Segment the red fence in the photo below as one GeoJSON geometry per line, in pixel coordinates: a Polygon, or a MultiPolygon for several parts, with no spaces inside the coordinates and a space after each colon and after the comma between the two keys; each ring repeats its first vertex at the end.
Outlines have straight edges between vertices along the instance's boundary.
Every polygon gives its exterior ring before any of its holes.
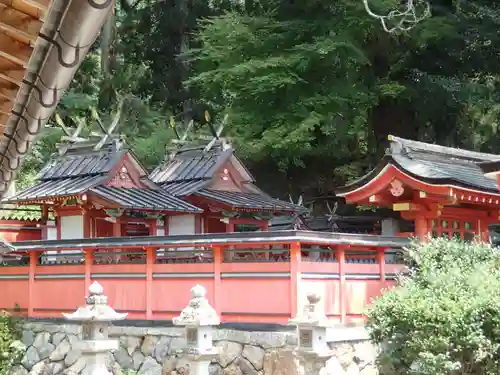
{"type": "Polygon", "coordinates": [[[330,318],[343,322],[361,319],[364,307],[385,288],[394,285],[394,275],[403,268],[394,254],[408,242],[403,239],[366,235],[326,234],[293,231],[283,232],[182,236],[110,238],[82,240],[15,242],[17,255],[5,256],[0,272],[0,308],[11,309],[17,306],[33,317],[60,317],[62,312],[70,312],[83,303],[87,288],[95,280],[103,286],[110,303],[117,311],[129,313],[129,319],[170,320],[186,306],[190,289],[196,284],[202,284],[207,290],[208,298],[224,322],[284,323],[302,307],[307,292],[312,290],[321,295],[325,311],[330,318]]]}

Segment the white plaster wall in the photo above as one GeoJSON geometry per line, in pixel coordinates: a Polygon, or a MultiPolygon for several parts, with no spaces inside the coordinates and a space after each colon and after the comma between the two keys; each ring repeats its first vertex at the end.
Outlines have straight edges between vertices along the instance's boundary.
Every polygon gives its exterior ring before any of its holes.
{"type": "MultiPolygon", "coordinates": [[[[55,221],[47,221],[47,226],[51,226],[46,228],[46,239],[49,240],[57,240],[57,228],[54,226],[56,225],[55,221]]],[[[56,259],[53,255],[53,254],[57,254],[57,251],[48,251],[47,250],[45,259],[48,261],[55,261],[56,259]]]]}
{"type": "Polygon", "coordinates": [[[195,215],[179,215],[177,216],[173,216],[169,217],[169,235],[190,235],[195,234],[195,215]]]}
{"type": "Polygon", "coordinates": [[[79,239],[84,237],[83,215],[73,216],[64,216],[60,217],[61,223],[61,239],[79,239]]]}
{"type": "MultiPolygon", "coordinates": [[[[84,219],[83,215],[76,215],[74,216],[62,216],[58,218],[61,220],[61,239],[79,239],[84,238],[84,219]]],[[[60,252],[69,254],[74,253],[80,253],[80,250],[66,250],[60,252]]]]}

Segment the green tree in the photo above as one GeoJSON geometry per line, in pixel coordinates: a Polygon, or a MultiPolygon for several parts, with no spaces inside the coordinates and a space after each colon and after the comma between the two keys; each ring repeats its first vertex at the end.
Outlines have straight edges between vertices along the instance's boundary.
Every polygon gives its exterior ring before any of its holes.
{"type": "Polygon", "coordinates": [[[409,250],[410,273],[408,277],[403,278],[400,286],[386,292],[373,303],[368,312],[368,327],[372,340],[381,346],[380,363],[385,373],[432,375],[449,375],[462,374],[467,375],[498,374],[500,370],[500,254],[497,249],[483,243],[468,243],[438,239],[422,244],[414,244],[409,250]]]}

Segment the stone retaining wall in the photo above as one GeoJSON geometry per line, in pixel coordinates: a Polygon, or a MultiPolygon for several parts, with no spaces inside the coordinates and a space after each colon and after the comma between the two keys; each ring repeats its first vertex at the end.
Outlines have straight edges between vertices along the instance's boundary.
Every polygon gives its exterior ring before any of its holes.
{"type": "MultiPolygon", "coordinates": [[[[296,336],[294,332],[262,332],[222,329],[218,329],[215,334],[215,346],[223,348],[221,353],[211,365],[211,375],[298,375],[290,350],[296,343],[296,336]]],[[[108,368],[116,375],[137,373],[137,375],[187,375],[188,371],[185,361],[177,352],[185,347],[182,329],[173,327],[150,328],[123,326],[113,326],[111,330],[111,336],[120,341],[119,350],[109,354],[108,368]]],[[[22,361],[13,370],[12,375],[78,375],[86,364],[77,347],[81,336],[81,326],[74,324],[57,324],[46,322],[27,322],[24,326],[22,340],[27,349],[22,361]]],[[[359,328],[336,328],[329,332],[330,347],[335,350],[335,356],[329,361],[327,374],[336,375],[374,375],[378,373],[374,365],[377,350],[367,341],[366,332],[359,328]]]]}

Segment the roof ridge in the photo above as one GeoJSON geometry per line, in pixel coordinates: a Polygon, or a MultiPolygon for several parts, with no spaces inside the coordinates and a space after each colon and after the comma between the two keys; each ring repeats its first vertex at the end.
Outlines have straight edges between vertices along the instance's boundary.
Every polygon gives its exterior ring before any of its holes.
{"type": "Polygon", "coordinates": [[[390,154],[399,153],[408,148],[417,151],[432,153],[455,157],[465,159],[480,161],[488,160],[493,161],[500,160],[500,155],[479,152],[444,146],[418,141],[410,140],[390,135],[389,134],[388,139],[391,143],[390,150],[390,154]]]}

